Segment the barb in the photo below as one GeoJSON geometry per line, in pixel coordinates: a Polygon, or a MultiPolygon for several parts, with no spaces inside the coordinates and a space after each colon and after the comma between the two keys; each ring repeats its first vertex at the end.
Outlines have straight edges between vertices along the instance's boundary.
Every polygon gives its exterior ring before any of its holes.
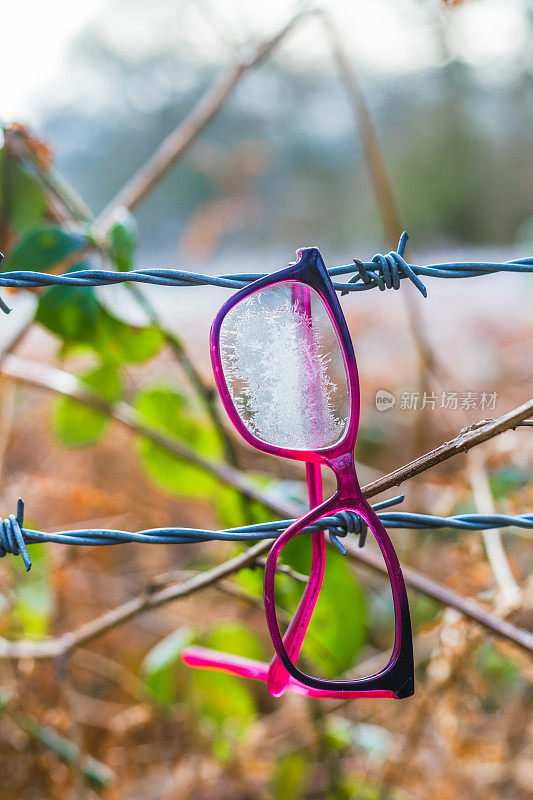
{"type": "MultiPolygon", "coordinates": [[[[332,279],[346,275],[353,275],[346,283],[333,282],[335,289],[344,295],[350,292],[365,291],[377,287],[382,291],[388,288],[399,289],[402,280],[408,279],[417,287],[423,296],[427,297],[427,290],[419,276],[438,278],[467,278],[503,272],[533,273],[533,257],[502,262],[460,262],[433,264],[425,266],[409,264],[404,260],[403,255],[408,237],[403,231],[397,250],[384,255],[376,254],[370,262],[363,262],[355,258],[352,264],[330,268],[329,273],[332,279]]],[[[0,287],[5,287],[33,289],[60,285],[80,288],[118,284],[128,282],[177,287],[187,287],[207,285],[237,290],[262,277],[265,273],[210,275],[175,269],[142,269],[125,272],[97,269],[75,271],[60,275],[55,275],[27,270],[0,273],[0,287]]],[[[8,309],[0,300],[2,310],[8,309]]]]}
{"type": "Polygon", "coordinates": [[[6,518],[1,520],[0,529],[0,559],[9,553],[16,556],[20,554],[24,562],[27,572],[31,567],[31,560],[26,545],[23,529],[24,505],[23,501],[19,498],[17,506],[17,515],[11,514],[6,518]]]}
{"type": "MultiPolygon", "coordinates": [[[[252,542],[278,538],[294,520],[287,519],[227,529],[221,531],[176,527],[153,528],[135,532],[110,529],[86,529],[55,532],[44,532],[22,527],[23,503],[19,501],[17,517],[11,514],[0,531],[0,538],[6,533],[6,524],[10,533],[6,539],[1,538],[0,557],[9,553],[16,555],[21,554],[28,570],[32,564],[26,546],[36,543],[51,543],[84,546],[108,546],[129,543],[162,544],[185,544],[215,541],[252,542]]],[[[445,517],[407,512],[394,511],[377,514],[387,529],[427,530],[431,529],[468,530],[490,530],[505,527],[514,527],[533,530],[533,513],[516,515],[498,514],[465,514],[445,517]]],[[[315,531],[327,529],[332,542],[345,555],[347,549],[337,540],[350,534],[358,537],[359,547],[364,546],[367,528],[365,521],[354,512],[343,511],[335,515],[324,517],[319,522],[304,529],[301,535],[309,534],[315,531]]],[[[400,495],[373,505],[374,510],[378,511],[403,501],[405,495],[400,495]]]]}
{"type": "MultiPolygon", "coordinates": [[[[349,533],[357,536],[359,547],[363,547],[365,543],[368,529],[366,521],[359,515],[354,512],[343,510],[336,515],[337,519],[341,522],[342,527],[337,526],[328,529],[329,539],[342,555],[346,555],[347,551],[343,544],[338,539],[339,536],[344,536],[349,533]]],[[[404,497],[402,494],[400,502],[404,497]]],[[[393,498],[394,502],[398,498],[393,498]]]]}
{"type": "MultiPolygon", "coordinates": [[[[404,230],[401,235],[397,251],[391,251],[386,255],[376,254],[371,261],[376,264],[376,268],[369,270],[365,264],[357,259],[353,259],[359,273],[349,280],[348,285],[360,282],[368,288],[376,286],[382,291],[392,288],[396,290],[400,289],[400,279],[408,278],[426,299],[427,295],[427,289],[415,272],[413,267],[407,264],[403,257],[408,239],[408,234],[404,230]]],[[[346,295],[350,290],[346,285],[340,296],[346,295]]]]}

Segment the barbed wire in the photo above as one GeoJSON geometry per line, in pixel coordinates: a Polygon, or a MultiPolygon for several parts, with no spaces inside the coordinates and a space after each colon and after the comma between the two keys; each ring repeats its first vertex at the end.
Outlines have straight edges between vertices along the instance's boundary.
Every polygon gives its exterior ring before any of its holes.
{"type": "MultiPolygon", "coordinates": [[[[402,232],[397,250],[384,254],[377,254],[369,261],[365,262],[355,259],[352,264],[328,268],[331,279],[346,275],[352,276],[346,283],[333,282],[334,288],[342,294],[378,288],[382,291],[386,289],[399,289],[402,280],[409,279],[423,295],[427,297],[427,289],[419,276],[439,278],[468,278],[503,272],[533,273],[533,257],[500,262],[461,262],[439,263],[423,266],[407,263],[403,256],[408,237],[407,232],[402,232]]],[[[73,271],[66,274],[56,275],[28,270],[19,270],[0,273],[0,287],[35,289],[56,286],[67,286],[81,288],[111,285],[129,282],[176,287],[213,286],[237,290],[262,277],[266,273],[253,273],[218,275],[210,275],[169,268],[141,269],[122,272],[100,269],[88,269],[73,271]]],[[[0,298],[0,306],[7,314],[10,310],[0,298]]]]}
{"type": "MultiPolygon", "coordinates": [[[[44,532],[23,527],[24,503],[19,499],[16,517],[13,513],[3,520],[0,526],[0,558],[8,554],[21,555],[28,571],[31,567],[31,559],[26,546],[38,543],[49,543],[84,546],[108,546],[129,543],[160,544],[186,544],[212,541],[253,542],[268,539],[276,539],[295,520],[287,519],[242,526],[218,531],[213,530],[176,527],[158,527],[135,532],[101,528],[94,528],[53,532],[44,532]]],[[[485,530],[513,527],[533,530],[533,513],[515,515],[503,514],[463,514],[446,517],[409,512],[391,511],[377,514],[383,525],[389,529],[429,530],[433,529],[468,530],[485,530]]],[[[350,534],[357,535],[360,547],[364,545],[367,532],[367,523],[354,511],[343,511],[333,515],[324,517],[318,522],[303,529],[301,534],[309,534],[316,531],[327,530],[332,543],[345,554],[346,550],[339,540],[350,534]]],[[[375,512],[404,501],[405,495],[399,495],[372,505],[375,512]]]]}
{"type": "MultiPolygon", "coordinates": [[[[32,567],[27,545],[37,543],[53,543],[88,546],[128,543],[175,544],[214,541],[250,542],[277,538],[294,520],[280,520],[218,531],[177,527],[155,528],[135,532],[107,529],[87,529],[56,532],[52,533],[23,528],[24,503],[19,500],[16,514],[0,520],[0,558],[8,554],[21,555],[27,570],[32,567]]],[[[403,279],[409,279],[426,298],[428,290],[418,276],[445,278],[466,278],[502,272],[533,273],[533,257],[501,262],[464,262],[442,263],[423,266],[408,264],[403,257],[408,237],[404,230],[400,238],[397,250],[375,255],[369,263],[354,259],[353,264],[329,268],[332,279],[341,275],[353,275],[346,283],[332,283],[342,295],[354,291],[364,291],[377,287],[382,291],[390,288],[398,290],[403,279]]],[[[178,287],[207,285],[234,289],[238,289],[262,277],[265,273],[251,273],[214,276],[173,269],[134,270],[125,272],[97,269],[87,269],[56,275],[26,270],[0,273],[0,287],[36,289],[54,286],[93,287],[131,282],[178,287]]],[[[533,530],[533,514],[508,515],[504,514],[466,514],[447,517],[396,511],[378,515],[386,528],[473,530],[486,530],[511,526],[533,530]]],[[[367,529],[365,521],[355,512],[343,511],[305,529],[303,533],[327,529],[331,541],[342,553],[347,551],[339,540],[349,534],[357,535],[360,547],[364,545],[367,529]]],[[[403,494],[374,505],[374,510],[382,509],[403,501],[403,494]]],[[[0,308],[8,314],[10,310],[0,297],[0,308]]]]}

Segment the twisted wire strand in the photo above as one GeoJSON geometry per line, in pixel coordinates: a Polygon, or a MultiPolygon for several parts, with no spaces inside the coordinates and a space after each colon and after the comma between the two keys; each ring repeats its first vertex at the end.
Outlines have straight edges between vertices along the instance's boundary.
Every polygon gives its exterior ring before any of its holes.
{"type": "Polygon", "coordinates": [[[17,515],[11,514],[7,518],[0,520],[0,558],[8,554],[16,555],[21,555],[27,571],[31,569],[31,560],[27,549],[25,536],[23,531],[24,505],[23,501],[19,498],[17,506],[17,515]]]}
{"type": "MultiPolygon", "coordinates": [[[[8,554],[22,555],[27,571],[32,566],[27,546],[36,543],[52,543],[83,546],[108,546],[127,543],[166,544],[185,544],[215,541],[251,542],[267,539],[277,539],[294,520],[288,519],[237,527],[219,531],[176,527],[158,527],[135,532],[110,529],[87,529],[46,532],[26,528],[22,526],[24,505],[20,499],[16,517],[12,514],[0,524],[0,558],[8,554]]],[[[497,528],[514,527],[533,530],[533,513],[516,515],[502,514],[464,514],[445,517],[407,512],[391,511],[377,514],[385,528],[424,530],[435,529],[466,530],[488,530],[497,528]]],[[[355,511],[341,511],[334,515],[324,517],[318,522],[303,529],[300,534],[306,534],[327,529],[333,544],[345,555],[346,550],[339,540],[350,534],[358,537],[360,546],[364,546],[368,525],[355,511]]],[[[378,511],[400,502],[405,498],[403,494],[373,505],[374,510],[378,511]]]]}
{"type": "MultiPolygon", "coordinates": [[[[352,264],[330,268],[328,272],[332,279],[344,275],[353,275],[346,283],[333,283],[335,289],[344,295],[350,292],[364,291],[374,288],[399,290],[402,279],[410,280],[425,298],[428,291],[419,276],[442,278],[466,278],[503,272],[533,273],[533,256],[504,262],[466,262],[444,263],[421,266],[407,263],[403,256],[408,237],[405,231],[401,235],[397,250],[384,255],[376,254],[369,263],[355,259],[352,264]]],[[[122,272],[100,269],[85,269],[57,275],[26,270],[13,271],[0,273],[0,287],[24,288],[31,289],[55,286],[90,287],[118,284],[128,282],[177,287],[186,287],[206,285],[233,289],[237,290],[262,277],[265,273],[232,274],[215,276],[175,269],[144,269],[122,272]]],[[[9,314],[9,308],[0,297],[0,309],[9,314]]]]}

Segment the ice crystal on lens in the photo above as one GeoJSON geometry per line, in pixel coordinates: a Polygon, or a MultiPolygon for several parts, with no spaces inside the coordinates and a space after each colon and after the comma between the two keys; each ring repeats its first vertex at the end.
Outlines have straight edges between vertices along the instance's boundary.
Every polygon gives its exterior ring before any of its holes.
{"type": "Polygon", "coordinates": [[[251,432],[261,440],[274,445],[295,449],[314,449],[333,444],[341,438],[346,422],[338,412],[334,397],[339,388],[332,379],[328,366],[331,356],[321,331],[312,316],[306,315],[292,302],[286,290],[283,294],[279,288],[276,302],[264,302],[259,291],[234,307],[225,318],[221,330],[221,352],[226,380],[233,402],[241,418],[251,432]]]}

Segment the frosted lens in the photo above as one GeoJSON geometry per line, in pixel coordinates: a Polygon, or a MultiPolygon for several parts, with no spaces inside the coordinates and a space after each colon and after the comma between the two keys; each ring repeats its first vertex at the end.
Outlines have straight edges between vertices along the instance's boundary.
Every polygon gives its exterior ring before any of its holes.
{"type": "Polygon", "coordinates": [[[225,379],[236,410],[249,431],[265,443],[280,447],[303,450],[312,450],[331,446],[341,439],[346,429],[349,416],[349,389],[343,357],[337,334],[324,303],[315,291],[298,282],[286,282],[255,292],[232,308],[223,320],[220,335],[220,350],[225,379]]]}

